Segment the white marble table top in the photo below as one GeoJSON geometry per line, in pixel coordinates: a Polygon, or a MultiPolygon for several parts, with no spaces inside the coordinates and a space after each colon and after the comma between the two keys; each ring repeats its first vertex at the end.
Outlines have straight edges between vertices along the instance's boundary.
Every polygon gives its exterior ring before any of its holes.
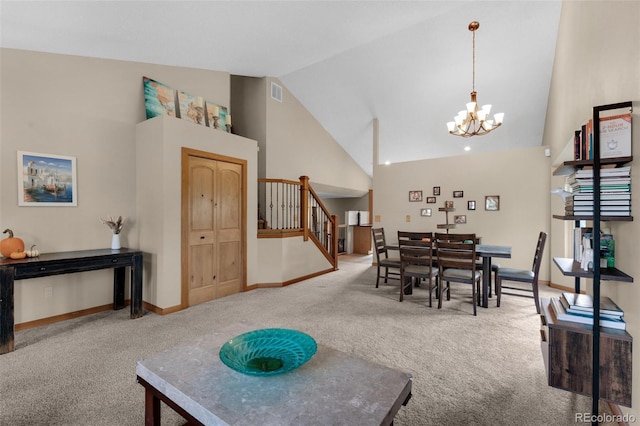
{"type": "Polygon", "coordinates": [[[231,369],[221,362],[218,354],[222,345],[232,337],[261,327],[240,323],[228,327],[216,333],[160,353],[150,358],[137,363],[136,371],[139,376],[205,425],[311,425],[352,424],[369,425],[390,424],[411,390],[411,375],[320,344],[316,353],[307,363],[297,369],[280,375],[261,377],[244,375],[231,369]]]}

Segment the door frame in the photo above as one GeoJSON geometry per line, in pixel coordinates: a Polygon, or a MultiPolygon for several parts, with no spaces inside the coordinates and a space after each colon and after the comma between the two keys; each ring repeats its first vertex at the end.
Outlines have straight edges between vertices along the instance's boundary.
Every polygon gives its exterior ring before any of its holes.
{"type": "Polygon", "coordinates": [[[246,291],[247,287],[247,160],[227,156],[190,148],[182,147],[181,150],[181,275],[181,308],[185,309],[189,306],[188,302],[189,282],[189,260],[188,227],[189,179],[189,157],[196,157],[240,165],[242,168],[241,176],[242,180],[241,185],[241,229],[242,271],[243,275],[242,280],[242,287],[241,291],[246,291]]]}

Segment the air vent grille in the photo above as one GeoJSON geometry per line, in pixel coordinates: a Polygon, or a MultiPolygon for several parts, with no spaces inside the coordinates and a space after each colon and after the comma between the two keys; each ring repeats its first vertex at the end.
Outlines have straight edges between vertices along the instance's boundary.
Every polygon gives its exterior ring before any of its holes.
{"type": "Polygon", "coordinates": [[[271,98],[279,102],[282,102],[282,86],[279,85],[273,82],[271,82],[271,98]]]}

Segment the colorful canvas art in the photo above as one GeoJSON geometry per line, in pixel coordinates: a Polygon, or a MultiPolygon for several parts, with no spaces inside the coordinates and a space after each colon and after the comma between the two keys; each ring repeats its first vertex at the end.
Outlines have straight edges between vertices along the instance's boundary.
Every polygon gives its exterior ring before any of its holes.
{"type": "Polygon", "coordinates": [[[225,131],[227,131],[226,127],[227,121],[228,111],[226,107],[215,104],[207,101],[206,104],[207,126],[213,128],[225,131]]]}
{"type": "Polygon", "coordinates": [[[43,154],[18,151],[18,206],[77,206],[76,163],[76,158],[49,154],[43,154]]]}
{"type": "Polygon", "coordinates": [[[178,93],[178,97],[180,114],[180,118],[198,124],[205,125],[205,120],[204,101],[202,97],[198,96],[194,96],[182,91],[178,93]]]}
{"type": "Polygon", "coordinates": [[[164,84],[144,76],[143,79],[145,103],[147,120],[159,115],[177,116],[176,109],[176,90],[164,84]]]}

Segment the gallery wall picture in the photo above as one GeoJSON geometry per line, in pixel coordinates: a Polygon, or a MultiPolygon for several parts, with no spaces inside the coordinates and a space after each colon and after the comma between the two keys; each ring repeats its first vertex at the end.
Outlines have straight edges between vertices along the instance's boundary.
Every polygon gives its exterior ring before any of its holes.
{"type": "Polygon", "coordinates": [[[433,195],[435,196],[439,196],[440,194],[440,186],[434,186],[433,189],[433,195]]]}
{"type": "Polygon", "coordinates": [[[463,196],[463,191],[459,190],[457,191],[453,191],[453,197],[456,198],[462,198],[463,196]]]}
{"type": "Polygon", "coordinates": [[[468,204],[467,210],[476,210],[476,201],[474,200],[469,200],[467,204],[468,204]]]}
{"type": "Polygon", "coordinates": [[[436,197],[427,197],[426,199],[426,203],[432,204],[436,203],[436,197]]]}
{"type": "Polygon", "coordinates": [[[422,192],[421,190],[412,190],[414,191],[409,191],[409,201],[412,202],[421,202],[423,201],[423,197],[422,192]]]}
{"type": "Polygon", "coordinates": [[[17,159],[18,171],[18,206],[77,206],[77,184],[76,157],[18,151],[17,159]]]}
{"type": "Polygon", "coordinates": [[[466,215],[455,215],[454,218],[454,222],[457,224],[466,224],[467,222],[467,220],[466,215]]]}
{"type": "Polygon", "coordinates": [[[421,211],[421,216],[432,216],[432,209],[430,208],[422,208],[421,211]]]}
{"type": "Polygon", "coordinates": [[[485,197],[485,210],[490,211],[498,211],[500,208],[500,197],[497,195],[491,195],[485,197]]]}

